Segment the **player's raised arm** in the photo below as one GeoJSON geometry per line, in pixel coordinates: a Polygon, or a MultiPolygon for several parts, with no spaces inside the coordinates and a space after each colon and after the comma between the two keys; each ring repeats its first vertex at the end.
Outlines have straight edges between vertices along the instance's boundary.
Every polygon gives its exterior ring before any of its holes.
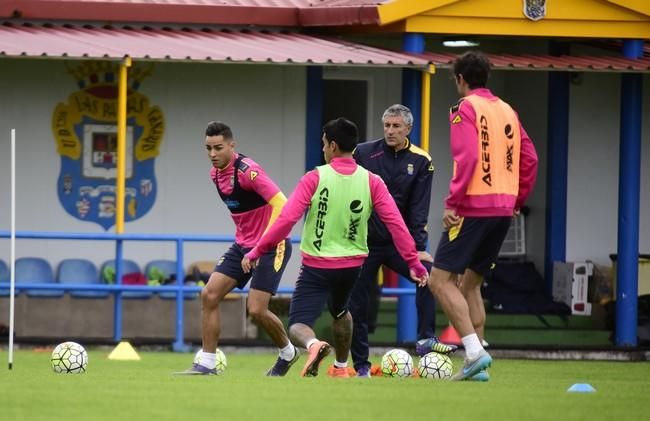
{"type": "Polygon", "coordinates": [[[243,257],[242,264],[242,269],[247,273],[255,267],[256,261],[263,254],[269,251],[279,242],[288,236],[292,228],[302,216],[309,205],[318,184],[319,177],[317,171],[311,171],[302,177],[295,189],[285,204],[275,222],[270,226],[254,248],[243,257]]]}

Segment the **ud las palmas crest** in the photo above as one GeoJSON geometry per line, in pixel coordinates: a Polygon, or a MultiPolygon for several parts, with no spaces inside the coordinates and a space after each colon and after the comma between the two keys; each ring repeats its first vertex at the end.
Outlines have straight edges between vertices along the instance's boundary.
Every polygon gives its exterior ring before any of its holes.
{"type": "Polygon", "coordinates": [[[547,12],[546,7],[546,0],[523,0],[523,14],[529,19],[533,21],[537,21],[543,19],[546,15],[547,12]]]}
{"type": "MultiPolygon", "coordinates": [[[[58,197],[65,210],[79,220],[97,223],[107,230],[115,223],[117,154],[117,97],[119,64],[114,62],[84,61],[75,66],[66,66],[67,70],[75,79],[80,89],[69,96],[66,103],[59,103],[54,110],[52,121],[53,134],[57,144],[57,150],[61,157],[61,169],[57,183],[58,197]]],[[[157,191],[154,165],[164,134],[164,119],[160,107],[150,105],[148,98],[138,90],[143,79],[150,74],[153,64],[145,67],[137,66],[129,68],[127,99],[127,107],[125,221],[133,221],[145,215],[154,204],[157,191]]]]}

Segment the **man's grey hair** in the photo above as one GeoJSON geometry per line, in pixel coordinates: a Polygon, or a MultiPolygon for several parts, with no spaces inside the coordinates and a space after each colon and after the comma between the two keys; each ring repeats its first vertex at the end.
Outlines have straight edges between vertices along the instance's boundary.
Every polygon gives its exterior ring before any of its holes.
{"type": "Polygon", "coordinates": [[[398,116],[403,118],[404,122],[408,126],[412,126],[413,122],[413,116],[411,110],[407,107],[403,105],[399,104],[393,104],[384,111],[382,118],[382,122],[388,117],[394,117],[398,116]]]}

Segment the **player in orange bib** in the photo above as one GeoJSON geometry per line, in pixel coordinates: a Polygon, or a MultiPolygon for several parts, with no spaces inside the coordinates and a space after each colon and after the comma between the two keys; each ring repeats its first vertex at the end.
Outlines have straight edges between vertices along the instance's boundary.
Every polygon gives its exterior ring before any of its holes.
{"type": "Polygon", "coordinates": [[[467,52],[455,60],[453,70],[457,89],[462,98],[450,110],[450,139],[454,170],[445,204],[443,219],[444,231],[437,248],[429,281],[429,287],[460,335],[466,352],[465,364],[453,378],[457,380],[489,380],[487,370],[493,359],[482,346],[474,327],[483,325],[485,317],[480,288],[483,278],[496,258],[509,228],[512,217],[517,214],[532,190],[536,180],[538,160],[534,147],[512,107],[486,89],[490,66],[486,56],[478,52],[467,52]],[[456,278],[463,273],[464,292],[456,287],[456,278]]]}

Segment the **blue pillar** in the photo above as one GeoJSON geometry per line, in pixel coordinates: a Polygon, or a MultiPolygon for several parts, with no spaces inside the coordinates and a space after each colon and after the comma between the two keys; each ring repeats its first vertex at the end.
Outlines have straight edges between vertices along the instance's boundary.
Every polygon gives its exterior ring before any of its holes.
{"type": "Polygon", "coordinates": [[[623,44],[623,54],[626,58],[637,59],[642,57],[644,53],[644,40],[626,40],[623,44]]]}
{"type": "MultiPolygon", "coordinates": [[[[412,143],[416,145],[420,145],[420,135],[421,97],[421,72],[409,69],[404,69],[402,73],[402,103],[411,109],[414,117],[414,123],[409,138],[412,143]]],[[[415,294],[411,295],[400,295],[398,299],[398,315],[397,342],[411,342],[417,340],[417,315],[415,299],[415,294]]],[[[424,36],[420,34],[406,33],[403,38],[403,48],[404,52],[421,53],[425,51],[425,43],[424,36]]],[[[416,289],[415,285],[406,278],[399,276],[399,288],[416,289]]]]}
{"type": "MultiPolygon", "coordinates": [[[[413,144],[420,145],[420,131],[421,101],[422,73],[419,71],[405,68],[402,72],[402,104],[410,108],[414,117],[413,126],[409,138],[413,144]]],[[[420,53],[424,52],[425,48],[424,36],[421,34],[413,34],[409,33],[404,35],[403,42],[403,50],[406,52],[420,53]]]]}
{"type": "Polygon", "coordinates": [[[309,66],[307,69],[307,88],[306,111],[306,135],[305,170],[309,171],[321,164],[322,156],[322,144],[321,144],[323,117],[323,81],[322,76],[323,72],[322,67],[316,66],[309,66]]]}
{"type": "MultiPolygon", "coordinates": [[[[642,105],[642,74],[621,74],[621,101],[619,167],[619,194],[617,259],[616,328],[615,342],[617,346],[637,346],[637,316],[639,232],[640,186],[642,105]]],[[[643,40],[624,41],[623,52],[626,57],[635,59],[643,55],[643,40]]]]}
{"type": "MultiPolygon", "coordinates": [[[[547,161],[546,216],[545,260],[544,271],[547,294],[552,295],[553,262],[557,261],[564,262],[566,258],[566,226],[567,204],[568,152],[569,120],[570,76],[568,72],[548,72],[547,102],[547,161]]],[[[551,44],[551,54],[556,55],[568,54],[569,50],[567,44],[551,44]]]]}
{"type": "MultiPolygon", "coordinates": [[[[122,317],[123,313],[122,298],[122,292],[118,290],[115,294],[114,305],[114,341],[118,342],[122,340],[122,317]]],[[[119,239],[116,242],[115,265],[115,278],[114,282],[117,286],[122,284],[123,266],[123,240],[119,239]]]]}

